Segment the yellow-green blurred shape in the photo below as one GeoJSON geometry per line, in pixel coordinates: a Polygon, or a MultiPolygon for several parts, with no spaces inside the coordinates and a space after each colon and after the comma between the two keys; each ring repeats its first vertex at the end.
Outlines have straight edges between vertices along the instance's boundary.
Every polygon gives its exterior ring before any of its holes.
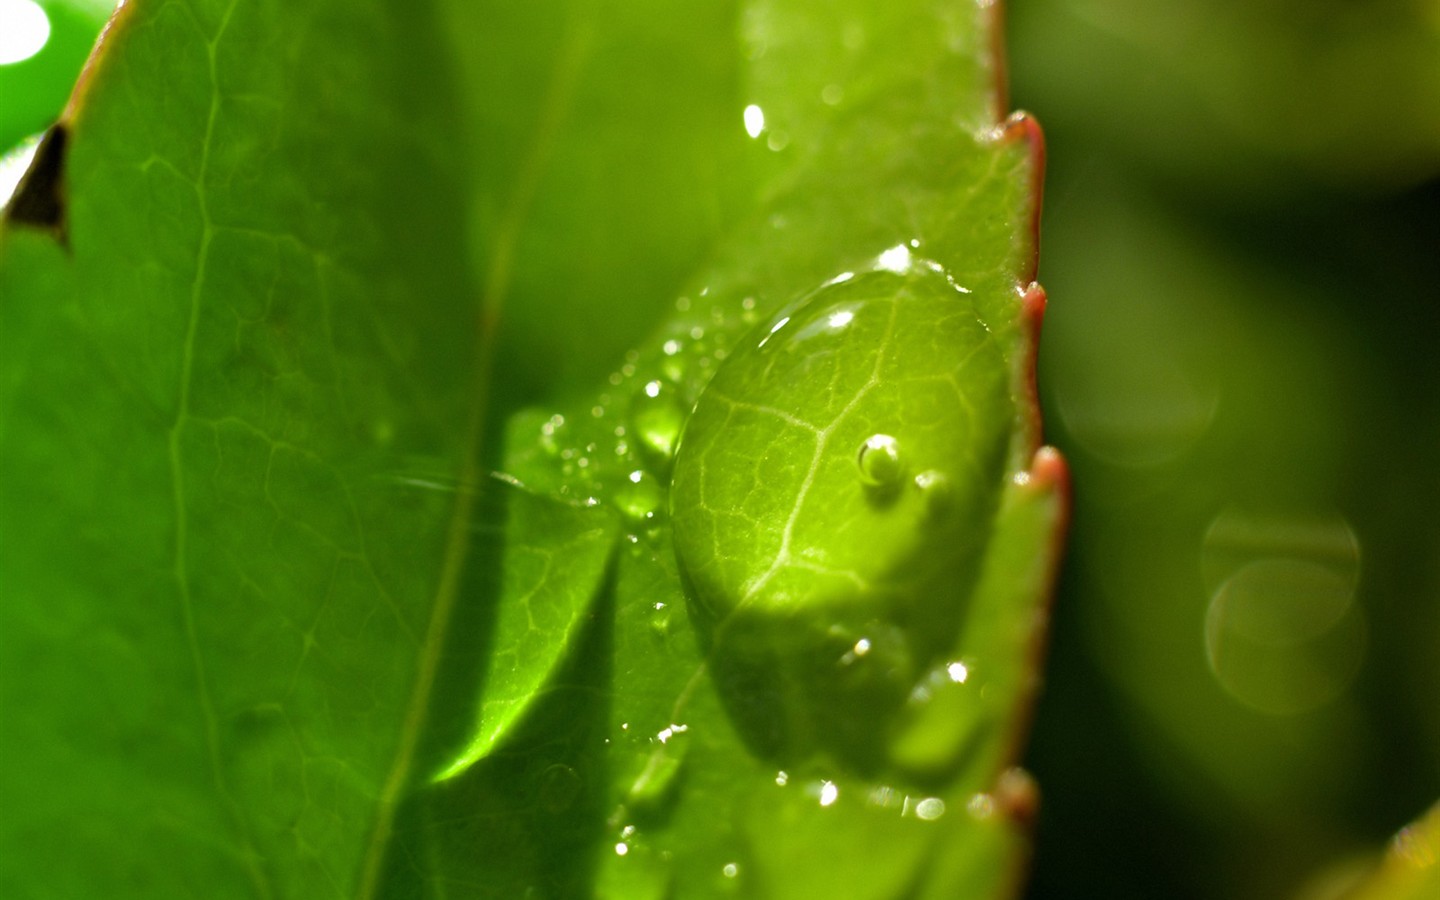
{"type": "Polygon", "coordinates": [[[1440,895],[1440,803],[1436,803],[1423,818],[1401,830],[1392,840],[1377,871],[1356,890],[1345,895],[1343,900],[1432,900],[1440,895]]]}
{"type": "Polygon", "coordinates": [[[1016,4],[1012,41],[1048,48],[1035,62],[1037,95],[1024,101],[1044,112],[1052,126],[1102,118],[1116,146],[1173,175],[1252,201],[1256,194],[1282,194],[1320,184],[1381,191],[1422,183],[1440,170],[1440,5],[1432,0],[1377,0],[1363,4],[1332,0],[1260,0],[1248,3],[1202,0],[1155,3],[1144,0],[1035,0],[1016,4]]]}
{"type": "Polygon", "coordinates": [[[1360,546],[1353,530],[1340,516],[1256,516],[1230,508],[1215,518],[1205,536],[1202,561],[1211,596],[1204,623],[1206,657],[1213,675],[1230,696],[1255,710],[1274,715],[1293,715],[1309,711],[1336,697],[1352,680],[1364,656],[1366,629],[1362,609],[1354,602],[1360,576],[1360,546]]]}

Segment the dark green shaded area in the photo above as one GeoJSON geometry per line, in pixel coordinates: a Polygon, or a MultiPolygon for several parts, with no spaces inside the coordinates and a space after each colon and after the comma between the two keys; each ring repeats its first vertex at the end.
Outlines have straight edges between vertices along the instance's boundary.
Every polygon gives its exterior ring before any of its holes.
{"type": "Polygon", "coordinates": [[[1436,143],[1440,32],[1426,3],[1255,3],[1242,8],[1200,0],[1165,7],[1016,0],[1010,14],[1014,99],[1044,120],[1051,155],[1042,276],[1052,299],[1040,361],[1048,434],[1073,462],[1076,488],[1074,539],[1057,601],[1055,644],[1029,762],[1046,788],[1031,896],[1319,897],[1342,886],[1347,861],[1366,858],[1440,796],[1440,718],[1431,699],[1440,692],[1436,493],[1436,368],[1440,143],[1436,143]],[[1258,611],[1273,612],[1270,648],[1250,637],[1258,611]]]}

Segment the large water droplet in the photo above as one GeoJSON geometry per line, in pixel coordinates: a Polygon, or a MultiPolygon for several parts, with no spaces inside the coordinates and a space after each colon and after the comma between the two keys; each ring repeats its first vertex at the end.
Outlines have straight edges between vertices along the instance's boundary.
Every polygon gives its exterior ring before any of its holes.
{"type": "Polygon", "coordinates": [[[796,756],[821,748],[856,763],[876,762],[887,720],[904,704],[917,675],[951,645],[974,574],[994,496],[1001,488],[1013,413],[1009,365],[976,310],[977,300],[935,265],[911,258],[903,267],[896,252],[893,268],[864,271],[830,281],[756,325],[719,365],[687,420],[670,487],[670,507],[687,511],[673,519],[673,538],[698,628],[713,644],[717,685],[734,695],[739,724],[759,751],[796,756]],[[952,472],[958,460],[966,464],[963,481],[952,472]]]}

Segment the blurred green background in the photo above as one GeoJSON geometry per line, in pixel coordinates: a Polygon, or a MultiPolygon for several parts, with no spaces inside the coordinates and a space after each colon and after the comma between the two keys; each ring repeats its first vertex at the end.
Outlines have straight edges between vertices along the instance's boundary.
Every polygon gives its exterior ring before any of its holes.
{"type": "Polygon", "coordinates": [[[1012,103],[1038,114],[1050,149],[1040,273],[1051,297],[1039,363],[1048,438],[1070,457],[1076,486],[1073,531],[1056,607],[1046,684],[1027,761],[1045,790],[1030,897],[1307,898],[1337,896],[1365,856],[1440,795],[1440,220],[1440,4],[1426,0],[1224,2],[1220,0],[1013,0],[1009,8],[1012,103]]]}
{"type": "MultiPolygon", "coordinates": [[[[1051,299],[1039,363],[1048,437],[1070,457],[1075,479],[1074,529],[1056,603],[1051,657],[1028,760],[1045,790],[1029,897],[1336,898],[1388,836],[1440,797],[1440,292],[1440,1],[1259,0],[1245,5],[1214,0],[1012,0],[1008,8],[1012,104],[1035,112],[1046,129],[1049,152],[1041,274],[1051,299]]],[[[52,36],[40,55],[0,67],[0,149],[21,146],[56,115],[106,13],[106,0],[47,0],[52,36]]]]}

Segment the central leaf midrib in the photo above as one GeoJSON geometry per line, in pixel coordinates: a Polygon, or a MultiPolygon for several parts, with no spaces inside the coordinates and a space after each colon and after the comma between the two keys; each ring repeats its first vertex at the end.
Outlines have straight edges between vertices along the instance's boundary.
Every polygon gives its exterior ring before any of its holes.
{"type": "Polygon", "coordinates": [[[186,327],[182,348],[174,418],[165,435],[174,519],[172,579],[175,583],[190,661],[204,725],[207,763],[214,786],[241,844],[243,863],[255,895],[267,899],[275,895],[265,871],[257,864],[258,856],[245,819],[229,789],[222,764],[218,720],[199,639],[188,561],[189,523],[186,495],[185,464],[182,445],[184,428],[190,420],[196,344],[210,253],[215,231],[206,194],[210,160],[221,99],[216,64],[217,47],[228,28],[239,0],[230,0],[214,35],[205,41],[207,73],[211,92],[194,185],[202,229],[186,312],[186,327]]]}

